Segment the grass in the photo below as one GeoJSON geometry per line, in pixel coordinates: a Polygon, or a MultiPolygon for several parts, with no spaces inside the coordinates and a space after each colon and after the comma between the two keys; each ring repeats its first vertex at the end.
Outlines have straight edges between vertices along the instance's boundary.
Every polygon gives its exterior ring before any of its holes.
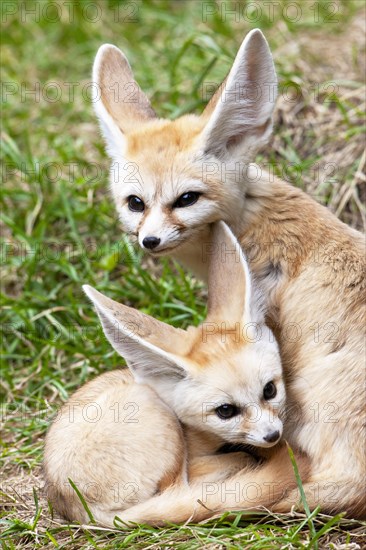
{"type": "Polygon", "coordinates": [[[337,13],[330,12],[329,2],[296,2],[302,11],[298,20],[285,1],[273,4],[273,11],[256,13],[244,3],[234,3],[238,16],[225,15],[221,4],[202,2],[137,1],[109,2],[75,2],[71,11],[68,3],[28,2],[2,2],[2,77],[7,95],[3,104],[2,159],[5,184],[2,189],[2,371],[0,395],[3,426],[1,464],[2,542],[3,549],[44,548],[256,548],[363,548],[365,525],[338,516],[330,518],[317,513],[310,519],[302,515],[256,517],[239,514],[202,524],[156,529],[146,526],[112,532],[97,527],[66,526],[50,511],[42,493],[41,459],[45,432],[55,411],[77,387],[97,374],[122,364],[103,336],[92,307],[81,291],[81,285],[88,282],[109,296],[178,326],[199,323],[205,312],[205,290],[201,284],[168,259],[156,265],[131,246],[121,231],[107,190],[108,164],[88,95],[91,66],[96,50],[104,42],[116,43],[127,54],[139,82],[161,116],[175,117],[187,111],[200,111],[206,100],[207,83],[222,81],[244,34],[254,26],[262,27],[273,49],[283,93],[278,102],[275,136],[270,147],[260,157],[261,162],[315,196],[348,223],[360,229],[364,224],[364,130],[363,33],[363,1],[351,0],[330,3],[337,13]]]}

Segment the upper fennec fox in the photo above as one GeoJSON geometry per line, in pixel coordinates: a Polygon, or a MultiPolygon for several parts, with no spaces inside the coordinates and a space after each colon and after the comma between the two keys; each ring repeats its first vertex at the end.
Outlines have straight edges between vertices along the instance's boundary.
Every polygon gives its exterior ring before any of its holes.
{"type": "MultiPolygon", "coordinates": [[[[135,81],[125,56],[115,46],[105,45],[98,51],[94,67],[94,81],[100,86],[100,96],[95,106],[113,163],[111,185],[118,212],[126,230],[137,237],[140,245],[156,256],[170,253],[202,277],[207,277],[206,253],[209,240],[208,229],[210,223],[220,219],[229,224],[249,258],[250,266],[269,301],[269,317],[279,342],[282,361],[288,383],[289,414],[285,426],[285,435],[292,447],[304,450],[311,457],[312,469],[305,491],[309,505],[314,508],[319,504],[324,512],[346,512],[355,516],[364,516],[366,512],[364,495],[366,468],[365,450],[359,443],[365,441],[365,260],[364,239],[360,234],[343,224],[325,208],[298,189],[266,173],[253,163],[257,151],[267,140],[271,132],[277,77],[268,44],[259,29],[248,34],[240,48],[230,72],[211,100],[201,116],[187,115],[172,121],[157,118],[148,100],[135,81]]],[[[278,504],[278,510],[289,510],[289,503],[278,504]]]]}

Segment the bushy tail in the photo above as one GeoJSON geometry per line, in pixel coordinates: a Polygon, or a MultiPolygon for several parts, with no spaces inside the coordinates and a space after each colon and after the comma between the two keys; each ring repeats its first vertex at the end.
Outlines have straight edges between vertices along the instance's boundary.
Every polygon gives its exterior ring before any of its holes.
{"type": "MultiPolygon", "coordinates": [[[[95,519],[100,523],[111,528],[114,524],[115,515],[123,522],[130,523],[147,523],[155,525],[162,525],[166,523],[183,523],[189,521],[201,521],[226,511],[243,510],[253,510],[264,507],[270,509],[276,502],[281,501],[288,492],[295,488],[297,484],[293,468],[285,446],[265,463],[252,470],[245,470],[221,482],[212,481],[194,482],[187,486],[179,485],[171,488],[141,504],[136,505],[126,510],[111,510],[95,519]]],[[[301,455],[296,457],[301,477],[306,478],[309,472],[309,460],[301,455]]]]}

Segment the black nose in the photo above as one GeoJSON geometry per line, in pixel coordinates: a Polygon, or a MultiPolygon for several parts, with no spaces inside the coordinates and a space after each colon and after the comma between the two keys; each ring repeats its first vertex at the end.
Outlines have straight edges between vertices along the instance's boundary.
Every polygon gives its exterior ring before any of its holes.
{"type": "Polygon", "coordinates": [[[280,432],[277,430],[275,431],[270,433],[264,437],[264,440],[267,442],[272,443],[278,440],[280,436],[280,432]]]}
{"type": "Polygon", "coordinates": [[[150,237],[145,237],[142,242],[143,246],[148,249],[152,249],[156,248],[159,244],[161,239],[156,237],[152,236],[150,237]]]}

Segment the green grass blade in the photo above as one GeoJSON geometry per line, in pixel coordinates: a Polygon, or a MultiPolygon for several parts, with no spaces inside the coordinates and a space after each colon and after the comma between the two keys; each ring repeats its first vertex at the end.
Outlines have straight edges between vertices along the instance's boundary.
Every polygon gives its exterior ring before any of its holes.
{"type": "MultiPolygon", "coordinates": [[[[301,478],[293,451],[289,445],[287,444],[288,451],[295,475],[301,498],[301,501],[303,505],[308,521],[307,521],[312,538],[315,539],[316,535],[316,531],[315,526],[313,521],[314,511],[312,516],[309,508],[303,486],[301,478]]],[[[318,550],[317,542],[315,542],[314,547],[315,550],[318,550]]],[[[318,507],[315,512],[318,513],[318,507]]]]}
{"type": "Polygon", "coordinates": [[[91,523],[96,523],[96,522],[83,496],[74,482],[69,478],[68,479],[68,480],[73,489],[76,493],[82,504],[89,518],[91,523]]]}

